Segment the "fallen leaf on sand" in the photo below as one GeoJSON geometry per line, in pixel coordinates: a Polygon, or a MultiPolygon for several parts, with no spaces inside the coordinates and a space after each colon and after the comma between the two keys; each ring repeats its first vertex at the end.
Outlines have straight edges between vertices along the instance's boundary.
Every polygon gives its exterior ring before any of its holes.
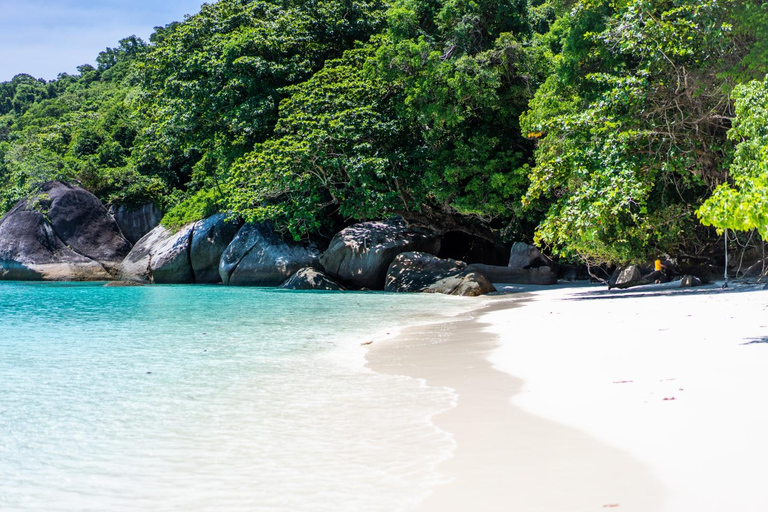
{"type": "Polygon", "coordinates": [[[677,399],[674,397],[665,397],[667,398],[663,398],[663,401],[673,401],[677,399]]]}
{"type": "Polygon", "coordinates": [[[612,383],[617,384],[633,383],[633,381],[631,380],[626,380],[622,381],[615,381],[612,383]]]}
{"type": "Polygon", "coordinates": [[[369,341],[361,343],[361,346],[365,346],[373,344],[373,341],[369,341]]]}
{"type": "Polygon", "coordinates": [[[602,506],[604,507],[602,508],[614,508],[619,507],[619,504],[607,504],[602,506]]]}

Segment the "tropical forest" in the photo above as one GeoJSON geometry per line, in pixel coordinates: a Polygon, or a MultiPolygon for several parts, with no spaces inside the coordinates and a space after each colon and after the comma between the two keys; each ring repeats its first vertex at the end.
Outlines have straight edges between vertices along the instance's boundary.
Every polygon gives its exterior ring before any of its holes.
{"type": "Polygon", "coordinates": [[[23,73],[0,85],[0,216],[47,181],[58,180],[82,186],[108,205],[155,204],[164,213],[163,224],[172,229],[220,212],[250,222],[269,221],[280,233],[295,240],[325,240],[352,222],[398,216],[418,225],[465,234],[498,245],[520,240],[535,243],[557,257],[599,265],[616,265],[668,256],[697,259],[722,254],[723,232],[730,232],[732,243],[762,245],[768,226],[768,3],[753,0],[220,0],[179,22],[156,28],[148,42],[131,35],[69,74],[48,82],[23,73]]]}

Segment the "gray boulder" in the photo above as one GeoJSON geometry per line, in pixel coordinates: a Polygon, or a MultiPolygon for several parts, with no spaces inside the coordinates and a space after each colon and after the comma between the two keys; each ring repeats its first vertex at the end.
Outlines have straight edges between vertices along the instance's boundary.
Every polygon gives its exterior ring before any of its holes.
{"type": "Polygon", "coordinates": [[[344,290],[344,288],[325,274],[311,267],[306,267],[297,272],[279,287],[284,289],[299,290],[322,290],[337,291],[344,290]]]}
{"type": "Polygon", "coordinates": [[[642,284],[647,284],[643,279],[643,273],[638,265],[631,265],[618,271],[618,274],[613,285],[618,288],[625,288],[642,284]]]}
{"type": "Polygon", "coordinates": [[[440,280],[462,273],[467,267],[466,263],[451,259],[442,259],[430,254],[422,252],[407,252],[397,255],[389,267],[386,277],[384,290],[391,292],[421,292],[440,280]]]}
{"type": "Polygon", "coordinates": [[[36,194],[21,201],[0,220],[0,279],[41,280],[109,280],[113,278],[121,261],[130,250],[131,245],[122,235],[116,223],[99,199],[81,188],[57,182],[49,182],[40,187],[36,194]]]}
{"type": "Polygon", "coordinates": [[[396,218],[385,221],[359,223],[346,228],[334,236],[329,247],[321,257],[320,262],[329,275],[352,288],[366,288],[380,290],[384,288],[387,271],[398,254],[415,251],[436,254],[440,251],[441,240],[439,234],[430,230],[410,226],[402,219],[396,218]]]}
{"type": "Polygon", "coordinates": [[[512,245],[508,267],[516,269],[523,269],[529,267],[542,257],[541,251],[535,246],[522,242],[517,242],[512,245]]]}
{"type": "Polygon", "coordinates": [[[686,288],[702,286],[703,284],[701,280],[697,277],[690,275],[685,275],[681,280],[681,288],[686,288]]]}
{"type": "Polygon", "coordinates": [[[124,236],[130,243],[135,245],[143,236],[159,225],[162,218],[162,213],[158,207],[152,203],[148,203],[139,207],[130,207],[122,205],[114,206],[109,210],[124,236]]]}
{"type": "Polygon", "coordinates": [[[172,231],[161,225],[155,228],[139,240],[120,266],[119,276],[120,280],[146,283],[169,284],[189,284],[193,283],[212,284],[220,282],[219,265],[222,254],[235,236],[239,226],[238,222],[228,221],[225,214],[216,214],[203,220],[185,225],[177,231],[172,231]]]}
{"type": "Polygon", "coordinates": [[[441,293],[450,295],[465,296],[478,296],[497,291],[490,281],[483,274],[472,270],[468,269],[460,273],[442,279],[421,290],[426,293],[441,293]]]}
{"type": "Polygon", "coordinates": [[[317,265],[318,253],[314,248],[286,242],[273,231],[271,227],[265,224],[246,224],[239,231],[222,256],[219,266],[220,275],[223,283],[229,285],[264,286],[279,286],[300,269],[317,265]]]}
{"type": "Polygon", "coordinates": [[[194,224],[190,250],[190,261],[194,275],[194,282],[199,283],[213,284],[221,282],[221,278],[219,270],[219,263],[224,252],[237,234],[241,226],[241,222],[227,219],[227,214],[216,214],[194,224]]]}
{"type": "Polygon", "coordinates": [[[522,269],[509,267],[478,264],[468,265],[468,269],[481,273],[492,282],[496,283],[515,284],[538,285],[553,285],[557,283],[557,276],[550,267],[542,266],[522,269]]]}
{"type": "Polygon", "coordinates": [[[141,239],[137,243],[122,263],[117,277],[123,281],[131,281],[145,283],[172,284],[183,284],[194,283],[194,275],[190,261],[189,251],[194,224],[189,224],[174,232],[161,225],[156,227],[141,239]]]}

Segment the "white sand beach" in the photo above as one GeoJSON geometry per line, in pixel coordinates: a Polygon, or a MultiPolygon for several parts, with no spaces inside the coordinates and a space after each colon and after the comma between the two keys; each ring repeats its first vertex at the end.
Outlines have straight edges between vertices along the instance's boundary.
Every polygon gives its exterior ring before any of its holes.
{"type": "Polygon", "coordinates": [[[692,289],[673,288],[669,285],[609,292],[603,287],[585,285],[521,290],[527,293],[489,298],[471,319],[406,331],[397,340],[375,343],[368,355],[370,367],[379,372],[403,374],[425,379],[429,385],[452,387],[458,395],[457,407],[434,418],[435,425],[453,434],[456,444],[455,456],[437,468],[445,480],[418,511],[466,511],[573,512],[602,510],[691,512],[768,511],[768,298],[767,291],[722,290],[717,286],[692,289]]]}

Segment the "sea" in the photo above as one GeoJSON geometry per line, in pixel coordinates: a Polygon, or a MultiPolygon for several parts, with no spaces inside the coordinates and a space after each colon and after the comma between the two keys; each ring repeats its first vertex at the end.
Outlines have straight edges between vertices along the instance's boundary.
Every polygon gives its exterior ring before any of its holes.
{"type": "Polygon", "coordinates": [[[455,446],[450,434],[436,428],[431,417],[454,406],[456,397],[451,389],[429,386],[417,379],[375,373],[365,366],[365,344],[371,340],[383,343],[403,327],[447,319],[470,311],[474,300],[440,295],[363,292],[303,292],[274,289],[200,286],[105,287],[102,283],[0,283],[0,511],[178,511],[383,512],[408,511],[423,500],[442,479],[436,466],[451,456],[455,446]]]}

